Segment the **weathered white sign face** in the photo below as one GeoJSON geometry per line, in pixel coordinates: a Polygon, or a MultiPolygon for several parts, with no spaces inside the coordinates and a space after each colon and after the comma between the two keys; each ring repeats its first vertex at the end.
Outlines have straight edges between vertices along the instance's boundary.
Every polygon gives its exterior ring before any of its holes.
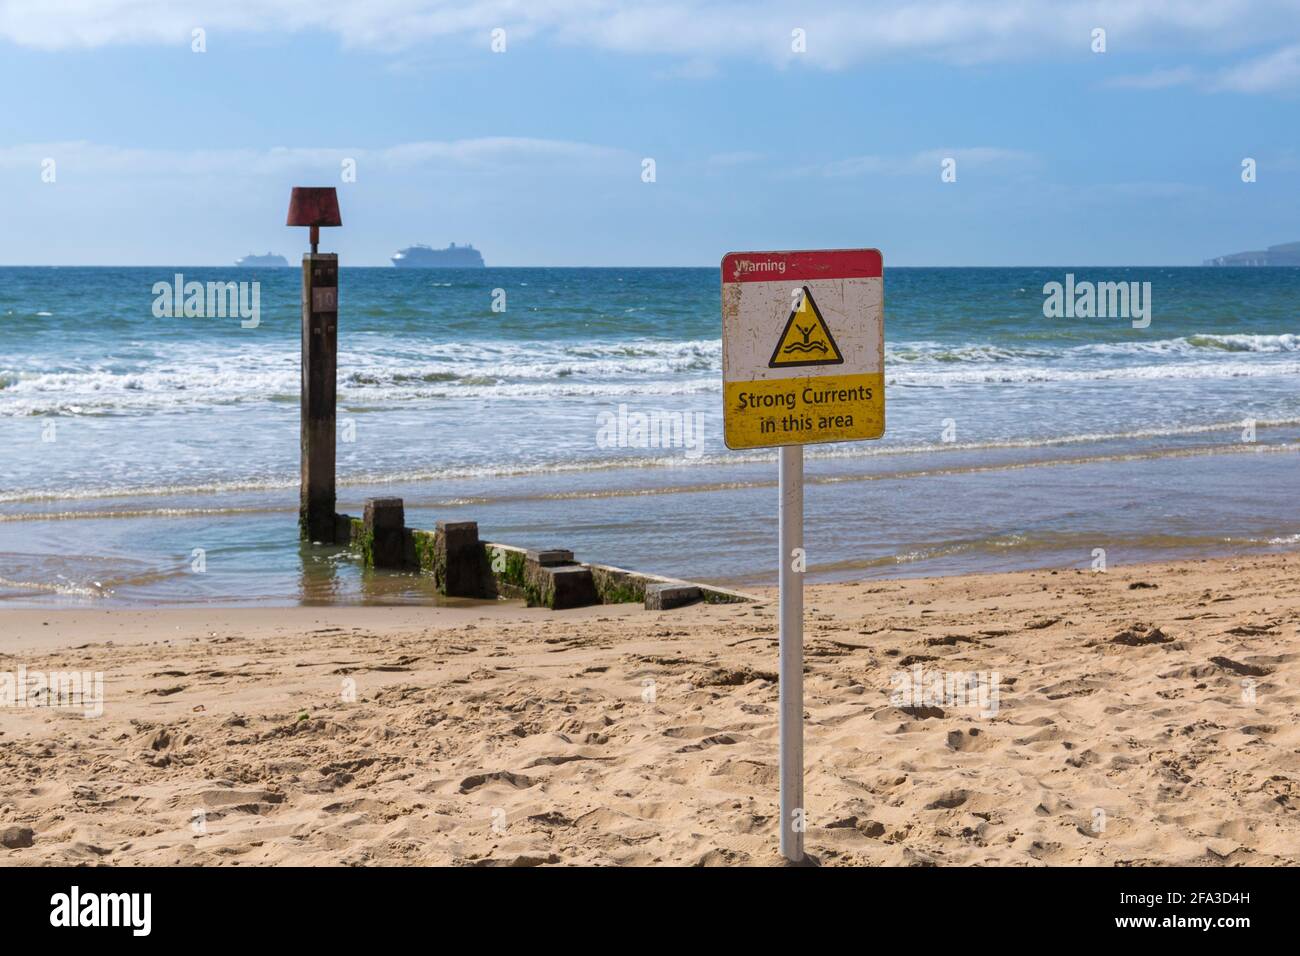
{"type": "Polygon", "coordinates": [[[822,251],[730,253],[722,259],[724,433],[726,445],[733,449],[881,438],[884,433],[883,320],[883,260],[878,250],[832,250],[822,251]]]}

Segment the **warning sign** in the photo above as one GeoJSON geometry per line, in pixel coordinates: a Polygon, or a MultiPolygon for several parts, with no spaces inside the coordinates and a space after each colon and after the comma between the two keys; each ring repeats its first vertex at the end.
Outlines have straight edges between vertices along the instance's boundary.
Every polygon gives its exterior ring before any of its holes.
{"type": "Polygon", "coordinates": [[[829,251],[730,253],[722,261],[724,436],[727,446],[734,449],[873,439],[884,435],[883,317],[883,260],[878,250],[833,250],[829,251]]]}
{"type": "Polygon", "coordinates": [[[843,364],[843,358],[809,288],[803,285],[796,295],[796,303],[792,309],[780,338],[769,362],[769,368],[843,364]]]}

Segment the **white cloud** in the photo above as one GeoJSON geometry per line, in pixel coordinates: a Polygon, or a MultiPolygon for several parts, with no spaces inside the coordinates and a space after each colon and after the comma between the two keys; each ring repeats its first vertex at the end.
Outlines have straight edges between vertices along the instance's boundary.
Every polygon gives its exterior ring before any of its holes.
{"type": "MultiPolygon", "coordinates": [[[[31,48],[58,49],[123,44],[169,44],[188,48],[192,28],[207,29],[209,49],[219,48],[223,34],[248,33],[271,35],[320,30],[334,32],[346,46],[399,51],[442,36],[487,49],[492,28],[506,27],[512,48],[540,37],[571,44],[625,52],[680,57],[685,76],[705,74],[716,60],[739,57],[830,68],[897,55],[925,55],[956,62],[977,62],[1037,56],[1088,55],[1092,28],[1106,28],[1111,52],[1123,54],[1171,48],[1223,52],[1258,44],[1300,42],[1300,0],[953,0],[916,3],[909,0],[805,0],[799,4],[762,0],[668,0],[652,3],[618,0],[226,0],[220,4],[205,0],[0,0],[0,37],[31,48]],[[791,29],[806,30],[807,53],[791,52],[791,29]]],[[[1277,71],[1289,76],[1290,53],[1279,51],[1280,60],[1228,80],[1241,89],[1263,89],[1277,71]]]]}
{"type": "Polygon", "coordinates": [[[1141,181],[1094,184],[1074,190],[1078,196],[1085,200],[1108,200],[1118,198],[1126,201],[1141,200],[1183,200],[1193,197],[1203,197],[1208,193],[1204,185],[1177,182],[1141,181]]]}
{"type": "Polygon", "coordinates": [[[664,69],[656,71],[655,76],[660,79],[691,80],[701,80],[710,79],[718,74],[718,66],[714,61],[698,58],[693,58],[682,62],[674,64],[664,69]]]}
{"type": "Polygon", "coordinates": [[[1296,44],[1246,62],[1221,73],[1213,85],[1215,89],[1246,93],[1275,92],[1300,88],[1300,44],[1296,44]]]}
{"type": "Polygon", "coordinates": [[[913,164],[918,167],[936,166],[945,158],[954,157],[963,165],[980,167],[984,166],[1022,164],[1030,162],[1034,159],[1033,154],[1021,150],[983,146],[974,147],[956,147],[923,151],[913,157],[913,164]]]}
{"type": "Polygon", "coordinates": [[[1141,74],[1119,76],[1108,81],[1105,85],[1116,88],[1146,90],[1157,90],[1183,86],[1191,86],[1210,92],[1231,92],[1251,94],[1293,92],[1300,89],[1300,43],[1213,72],[1199,71],[1187,66],[1155,70],[1141,74]]]}
{"type": "Polygon", "coordinates": [[[759,162],[764,158],[762,154],[756,151],[743,150],[731,152],[714,154],[709,156],[706,161],[708,165],[716,167],[735,167],[759,162]]]}
{"type": "Polygon", "coordinates": [[[1184,66],[1175,68],[1157,69],[1146,73],[1120,76],[1109,80],[1106,85],[1117,88],[1143,90],[1157,90],[1199,83],[1199,75],[1192,68],[1184,66]]]}
{"type": "Polygon", "coordinates": [[[0,148],[0,168],[38,168],[44,158],[54,158],[63,172],[127,174],[136,173],[162,179],[171,175],[260,175],[317,170],[336,171],[345,157],[377,169],[408,169],[414,167],[456,166],[460,170],[490,171],[523,165],[536,166],[554,162],[569,165],[626,159],[631,155],[619,149],[579,142],[515,137],[487,137],[449,141],[424,141],[377,148],[306,147],[258,149],[202,149],[186,150],[129,148],[79,141],[19,145],[0,148]]]}
{"type": "Polygon", "coordinates": [[[829,161],[809,166],[800,167],[792,171],[792,175],[817,175],[829,178],[852,178],[856,176],[878,174],[897,170],[899,163],[892,171],[887,158],[874,155],[864,155],[829,161]]]}
{"type": "Polygon", "coordinates": [[[794,169],[789,174],[793,176],[818,176],[828,178],[851,178],[868,175],[895,175],[920,173],[931,171],[938,177],[941,162],[949,157],[955,159],[959,170],[970,168],[1022,168],[1037,161],[1034,154],[1020,150],[986,146],[956,147],[926,150],[905,156],[865,155],[840,159],[794,169]]]}

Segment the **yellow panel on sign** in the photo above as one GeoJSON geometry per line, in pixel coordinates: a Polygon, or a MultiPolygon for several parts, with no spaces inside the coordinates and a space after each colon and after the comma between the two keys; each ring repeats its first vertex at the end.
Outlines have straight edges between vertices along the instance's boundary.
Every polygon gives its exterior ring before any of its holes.
{"type": "Polygon", "coordinates": [[[726,383],[724,387],[724,421],[726,446],[735,449],[822,442],[876,439],[884,435],[884,373],[869,373],[726,383]]]}

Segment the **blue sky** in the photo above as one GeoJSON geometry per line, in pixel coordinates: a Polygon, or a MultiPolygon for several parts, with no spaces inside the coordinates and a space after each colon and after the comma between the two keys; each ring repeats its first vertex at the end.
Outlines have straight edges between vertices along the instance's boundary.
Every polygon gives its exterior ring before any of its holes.
{"type": "Polygon", "coordinates": [[[1145,3],[997,0],[765,3],[477,2],[232,0],[228,3],[0,0],[0,264],[222,264],[255,249],[298,257],[306,237],[281,225],[292,184],[338,185],[345,223],[323,242],[352,265],[382,265],[401,245],[473,241],[492,265],[715,265],[728,249],[878,246],[892,265],[1196,264],[1211,256],[1300,238],[1300,4],[1238,0],[1145,3]],[[342,160],[356,160],[357,182],[340,182],[342,160]],[[1240,181],[1245,157],[1258,162],[1257,182],[1240,181]],[[941,182],[940,163],[955,158],[957,182],[941,182]],[[492,29],[505,29],[506,52],[491,51],[492,29]],[[1093,52],[1093,28],[1106,29],[1106,52],[1093,52]],[[192,52],[194,28],[205,30],[206,53],[192,52]],[[656,182],[642,182],[643,159],[654,158],[656,182]],[[46,159],[54,159],[54,182],[41,181],[46,159]]]}

